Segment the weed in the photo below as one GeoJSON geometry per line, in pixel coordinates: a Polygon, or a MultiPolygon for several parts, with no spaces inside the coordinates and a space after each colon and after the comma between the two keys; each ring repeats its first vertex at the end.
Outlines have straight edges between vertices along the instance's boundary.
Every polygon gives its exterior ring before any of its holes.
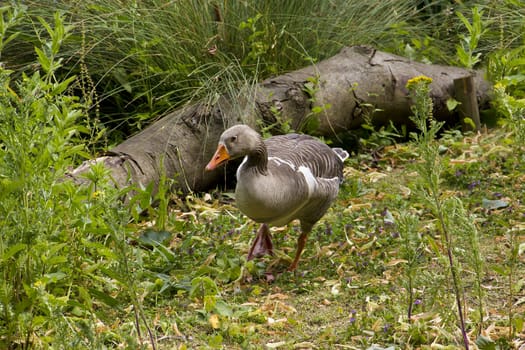
{"type": "Polygon", "coordinates": [[[259,121],[259,126],[261,130],[261,134],[266,138],[271,136],[275,134],[284,134],[296,132],[293,128],[289,119],[282,115],[282,113],[277,106],[270,107],[270,111],[275,120],[275,121],[270,124],[266,123],[268,122],[259,121]]]}
{"type": "Polygon", "coordinates": [[[476,51],[481,37],[487,32],[486,25],[482,18],[484,12],[477,7],[472,7],[472,23],[470,23],[466,17],[460,12],[456,12],[456,14],[461,21],[468,32],[468,35],[461,35],[460,38],[461,39],[460,44],[456,46],[456,54],[461,65],[468,68],[472,68],[481,61],[481,53],[476,51]]]}
{"type": "Polygon", "coordinates": [[[275,33],[275,24],[271,23],[265,26],[261,25],[263,15],[260,13],[256,13],[255,17],[249,17],[246,21],[242,21],[239,25],[239,29],[241,32],[247,30],[249,33],[245,41],[248,46],[249,47],[243,51],[247,52],[243,54],[244,58],[242,64],[246,66],[253,66],[257,68],[262,64],[264,68],[267,72],[275,74],[278,70],[276,66],[272,66],[266,62],[260,62],[263,60],[278,46],[278,41],[282,40],[282,36],[284,35],[284,29],[279,33],[275,33]]]}
{"type": "MultiPolygon", "coordinates": [[[[0,174],[4,194],[0,207],[2,233],[0,240],[0,259],[2,307],[0,340],[4,347],[12,347],[16,342],[30,348],[36,342],[47,342],[46,338],[34,339],[34,334],[39,334],[47,328],[67,330],[67,320],[62,313],[70,307],[68,280],[77,265],[69,253],[79,245],[71,241],[75,236],[74,232],[70,237],[64,229],[66,224],[60,219],[64,214],[64,199],[76,197],[70,204],[77,202],[82,195],[72,195],[71,188],[60,181],[67,167],[77,158],[85,155],[82,144],[78,142],[80,134],[87,130],[77,123],[85,111],[85,106],[79,103],[77,98],[66,93],[74,81],[74,77],[61,81],[56,79],[55,72],[61,65],[61,60],[56,58],[61,44],[69,34],[69,27],[63,25],[63,17],[57,14],[52,25],[40,20],[49,38],[42,37],[40,47],[35,48],[42,71],[36,71],[31,76],[23,75],[21,81],[12,80],[12,72],[1,67],[0,72],[3,79],[0,88],[1,109],[0,126],[0,174]]],[[[20,8],[1,12],[14,23],[20,8]]],[[[50,338],[59,339],[63,332],[59,332],[50,338]]]]}
{"type": "Polygon", "coordinates": [[[525,115],[525,101],[522,99],[517,99],[506,92],[506,86],[502,83],[498,83],[494,86],[496,95],[493,104],[500,115],[504,117],[500,122],[508,125],[516,137],[516,142],[515,146],[520,147],[525,140],[525,120],[523,116],[525,115]]]}
{"type": "Polygon", "coordinates": [[[304,121],[301,122],[300,129],[307,133],[315,133],[318,128],[320,124],[319,115],[326,112],[331,108],[331,104],[327,103],[321,105],[317,99],[317,94],[319,91],[319,77],[309,77],[303,85],[303,91],[308,97],[308,101],[310,104],[311,112],[305,117],[304,121]]]}
{"type": "Polygon", "coordinates": [[[399,232],[402,242],[402,246],[400,252],[400,257],[406,261],[406,270],[405,274],[406,280],[407,302],[407,319],[409,322],[412,320],[413,308],[422,301],[415,296],[416,284],[416,279],[422,251],[422,243],[418,231],[419,221],[416,215],[408,213],[404,213],[399,217],[398,224],[399,232]]]}
{"type": "Polygon", "coordinates": [[[448,261],[450,272],[451,280],[455,296],[459,322],[463,338],[463,344],[467,350],[469,347],[463,303],[464,293],[462,289],[458,269],[454,256],[455,244],[452,237],[458,219],[463,217],[467,214],[457,206],[459,200],[454,198],[442,199],[440,186],[443,167],[440,157],[439,146],[434,139],[444,123],[435,121],[432,115],[432,101],[429,95],[431,79],[423,76],[410,79],[407,83],[407,87],[413,100],[412,113],[411,119],[421,134],[412,133],[412,139],[420,153],[421,161],[416,167],[421,180],[418,184],[417,191],[422,197],[439,223],[438,230],[443,240],[443,244],[448,261]]]}
{"type": "MultiPolygon", "coordinates": [[[[493,103],[497,111],[503,117],[502,123],[508,127],[515,136],[515,142],[511,145],[515,154],[522,154],[523,144],[525,141],[525,102],[521,99],[517,99],[509,95],[506,91],[506,86],[502,82],[495,84],[495,98],[493,103]]],[[[518,237],[521,230],[521,225],[513,225],[505,224],[508,227],[507,238],[509,250],[507,256],[507,260],[504,266],[497,267],[497,271],[508,279],[508,309],[509,331],[508,336],[510,340],[517,333],[515,332],[522,329],[524,322],[523,316],[514,315],[512,304],[514,303],[515,290],[516,268],[519,257],[523,252],[525,244],[519,242],[518,237]]],[[[514,168],[521,167],[521,165],[513,165],[514,168]]],[[[520,161],[523,162],[523,154],[520,161]]]]}

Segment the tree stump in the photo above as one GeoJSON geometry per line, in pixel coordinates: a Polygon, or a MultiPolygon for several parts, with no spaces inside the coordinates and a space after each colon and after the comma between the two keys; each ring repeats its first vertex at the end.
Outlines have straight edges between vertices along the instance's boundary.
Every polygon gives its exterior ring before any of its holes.
{"type": "Polygon", "coordinates": [[[474,79],[472,75],[465,77],[454,79],[455,98],[459,103],[458,109],[461,122],[463,127],[463,131],[475,130],[478,131],[481,129],[481,125],[478,104],[474,79]],[[470,122],[465,122],[468,117],[474,124],[473,128],[470,122]]]}

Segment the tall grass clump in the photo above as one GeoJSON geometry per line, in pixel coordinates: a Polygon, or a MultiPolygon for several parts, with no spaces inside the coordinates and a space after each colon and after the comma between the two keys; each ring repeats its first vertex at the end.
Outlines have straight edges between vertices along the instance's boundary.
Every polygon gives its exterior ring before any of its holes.
{"type": "MultiPolygon", "coordinates": [[[[105,1],[91,0],[80,2],[43,0],[31,8],[28,22],[32,22],[35,15],[50,19],[55,10],[61,10],[74,28],[74,33],[64,45],[61,54],[64,59],[62,73],[89,77],[84,96],[95,96],[103,122],[125,135],[143,127],[148,120],[193,100],[205,98],[211,102],[220,95],[266,78],[315,63],[336,53],[344,46],[359,44],[371,44],[381,47],[381,42],[389,42],[394,32],[389,29],[400,21],[417,16],[417,9],[407,2],[396,0],[366,2],[341,0],[328,2],[294,1],[208,1],[194,0],[172,1],[149,0],[124,4],[116,0],[105,1]]],[[[27,43],[36,39],[26,34],[21,45],[12,45],[9,52],[12,62],[23,63],[28,70],[33,62],[27,54],[27,43]]],[[[23,28],[32,28],[30,23],[23,28]]]]}
{"type": "Polygon", "coordinates": [[[453,64],[458,36],[465,32],[465,26],[474,30],[459,45],[465,52],[463,64],[474,65],[480,57],[496,49],[513,49],[519,44],[523,26],[523,7],[517,6],[515,1],[467,1],[451,5],[449,1],[422,1],[414,3],[398,0],[364,2],[339,0],[326,2],[304,1],[204,1],[200,0],[166,1],[155,0],[130,2],[91,0],[79,2],[42,0],[35,6],[30,6],[23,22],[17,25],[17,30],[22,34],[12,41],[4,53],[6,64],[32,70],[36,61],[32,48],[40,33],[34,30],[37,15],[50,22],[56,9],[61,11],[72,28],[72,34],[62,46],[60,57],[64,58],[59,74],[65,76],[76,75],[85,83],[78,86],[78,94],[91,104],[90,113],[97,128],[107,126],[111,136],[109,142],[116,142],[146,125],[151,119],[197,99],[214,102],[220,94],[233,92],[246,85],[250,86],[262,79],[313,64],[336,53],[344,46],[368,44],[382,50],[392,51],[420,60],[453,64]],[[479,34],[478,27],[484,34],[475,43],[472,39],[479,34]]]}
{"type": "Polygon", "coordinates": [[[416,60],[453,65],[471,66],[476,64],[476,69],[483,64],[483,60],[475,60],[476,56],[480,58],[502,49],[511,50],[521,46],[524,27],[523,18],[525,14],[525,9],[519,1],[507,0],[502,1],[492,0],[457,1],[453,3],[447,0],[417,1],[418,14],[414,17],[407,18],[392,27],[392,32],[397,33],[386,46],[387,50],[396,52],[402,55],[416,60]],[[476,34],[484,34],[477,37],[476,34]]]}

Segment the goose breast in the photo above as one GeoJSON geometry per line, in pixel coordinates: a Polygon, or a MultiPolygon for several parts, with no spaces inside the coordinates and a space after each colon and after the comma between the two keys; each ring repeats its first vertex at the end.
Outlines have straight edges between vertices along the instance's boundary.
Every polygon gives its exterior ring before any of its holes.
{"type": "Polygon", "coordinates": [[[265,142],[268,153],[267,174],[262,174],[247,166],[245,161],[240,165],[237,174],[236,201],[240,210],[255,221],[267,223],[278,226],[284,225],[294,219],[315,223],[324,213],[337,195],[340,182],[342,178],[343,162],[331,148],[311,137],[306,135],[289,134],[268,138],[265,142]]]}

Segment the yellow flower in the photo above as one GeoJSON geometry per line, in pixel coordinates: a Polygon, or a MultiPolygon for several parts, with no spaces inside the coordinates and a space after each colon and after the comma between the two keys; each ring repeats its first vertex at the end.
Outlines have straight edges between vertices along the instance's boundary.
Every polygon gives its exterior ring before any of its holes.
{"type": "Polygon", "coordinates": [[[91,196],[94,199],[100,198],[104,196],[104,192],[100,191],[94,191],[91,196]]]}
{"type": "Polygon", "coordinates": [[[495,84],[494,87],[495,90],[500,90],[504,91],[505,90],[505,86],[500,82],[499,82],[495,84]]]}
{"type": "Polygon", "coordinates": [[[45,283],[41,280],[38,280],[33,283],[34,288],[36,288],[40,289],[45,287],[45,283]]]}
{"type": "Polygon", "coordinates": [[[411,78],[407,81],[406,85],[407,89],[411,89],[417,87],[415,86],[424,85],[430,85],[428,84],[432,83],[432,78],[422,75],[411,78]]]}

